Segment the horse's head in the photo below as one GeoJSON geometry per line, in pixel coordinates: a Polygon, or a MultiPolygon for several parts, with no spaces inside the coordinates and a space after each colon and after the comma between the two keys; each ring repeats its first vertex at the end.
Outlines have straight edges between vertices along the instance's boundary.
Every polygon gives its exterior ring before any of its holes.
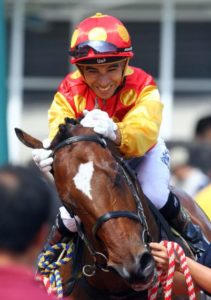
{"type": "MultiPolygon", "coordinates": [[[[151,234],[153,219],[148,226],[144,215],[149,214],[147,205],[138,201],[136,191],[134,197],[131,187],[131,180],[130,176],[126,175],[123,167],[113,156],[119,157],[121,163],[121,157],[117,155],[117,150],[112,142],[106,140],[95,133],[89,128],[85,128],[75,122],[67,119],[65,125],[60,125],[58,133],[52,142],[50,147],[53,151],[54,159],[53,166],[53,170],[56,186],[60,197],[67,209],[79,216],[82,222],[85,236],[91,249],[91,257],[93,254],[96,265],[103,270],[115,270],[129,286],[136,290],[145,290],[150,286],[155,278],[155,268],[153,259],[147,247],[147,237],[151,234]]],[[[19,130],[15,130],[22,142],[26,145],[32,147],[42,147],[42,143],[19,130]]]]}

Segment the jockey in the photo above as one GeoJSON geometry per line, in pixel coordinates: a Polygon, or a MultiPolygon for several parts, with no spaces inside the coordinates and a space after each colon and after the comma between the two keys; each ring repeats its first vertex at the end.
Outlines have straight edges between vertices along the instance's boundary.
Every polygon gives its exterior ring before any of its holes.
{"type": "MultiPolygon", "coordinates": [[[[170,174],[169,169],[169,152],[164,142],[159,136],[163,107],[157,86],[152,76],[141,69],[129,66],[129,61],[133,56],[131,41],[128,31],[121,21],[112,16],[96,13],[95,15],[87,18],[80,23],[73,33],[69,53],[71,57],[71,63],[75,65],[77,69],[66,76],[61,83],[48,112],[49,122],[49,140],[53,139],[58,130],[58,125],[64,122],[65,117],[78,118],[85,115],[81,122],[84,127],[92,127],[94,131],[114,141],[118,146],[120,151],[136,172],[141,186],[145,194],[160,211],[169,223],[187,239],[195,243],[196,247],[205,248],[205,242],[202,238],[200,229],[191,223],[190,218],[180,204],[179,200],[169,189],[170,174]]],[[[50,171],[53,159],[50,155],[52,150],[48,150],[44,148],[33,150],[32,155],[35,162],[43,171],[50,171]]],[[[71,219],[62,208],[59,215],[56,228],[61,229],[63,219],[72,226],[71,219]]]]}

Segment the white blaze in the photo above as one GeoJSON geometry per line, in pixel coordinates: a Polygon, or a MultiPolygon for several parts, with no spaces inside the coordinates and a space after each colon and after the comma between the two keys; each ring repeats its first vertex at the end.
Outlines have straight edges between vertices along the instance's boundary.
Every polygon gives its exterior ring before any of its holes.
{"type": "Polygon", "coordinates": [[[91,181],[93,174],[94,171],[93,162],[91,161],[83,164],[81,164],[79,165],[78,172],[73,179],[73,180],[75,184],[76,188],[82,192],[92,200],[91,191],[91,181]]]}

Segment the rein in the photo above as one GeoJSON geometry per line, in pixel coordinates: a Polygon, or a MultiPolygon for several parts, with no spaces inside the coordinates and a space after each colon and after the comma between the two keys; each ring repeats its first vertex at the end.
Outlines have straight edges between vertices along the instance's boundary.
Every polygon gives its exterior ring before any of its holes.
{"type": "MultiPolygon", "coordinates": [[[[141,223],[143,227],[142,239],[148,249],[151,238],[147,223],[142,204],[139,197],[137,189],[133,183],[134,179],[134,175],[131,169],[127,165],[122,157],[111,152],[112,155],[117,162],[121,169],[123,175],[133,195],[136,202],[137,209],[137,213],[129,211],[116,211],[108,212],[98,218],[92,229],[92,233],[95,238],[97,238],[97,233],[102,224],[114,218],[120,218],[124,217],[127,218],[132,219],[141,223]]],[[[78,233],[80,237],[84,242],[86,246],[91,254],[94,260],[94,265],[85,265],[83,268],[83,274],[89,277],[94,275],[97,268],[105,272],[110,271],[107,267],[107,257],[102,253],[95,250],[86,236],[83,229],[82,225],[78,223],[75,218],[78,233]],[[98,258],[103,259],[106,263],[98,263],[98,258]]],[[[70,137],[58,144],[53,150],[52,155],[54,157],[57,151],[62,148],[73,144],[79,142],[83,141],[94,142],[100,145],[104,148],[108,148],[105,138],[99,135],[93,135],[76,136],[70,137]]],[[[74,213],[68,208],[67,209],[70,213],[70,215],[74,217],[74,213]]]]}
{"type": "Polygon", "coordinates": [[[171,300],[172,296],[173,281],[174,277],[175,270],[176,258],[175,253],[176,253],[179,259],[181,271],[182,271],[185,277],[189,298],[191,300],[196,300],[196,297],[193,282],[187,263],[186,257],[184,252],[180,245],[174,242],[168,241],[165,240],[165,241],[160,242],[166,247],[169,258],[169,267],[167,273],[163,272],[159,267],[157,271],[158,279],[154,285],[148,292],[148,300],[155,300],[157,296],[158,291],[160,284],[161,284],[164,294],[164,300],[171,300]]]}
{"type": "Polygon", "coordinates": [[[72,245],[64,243],[59,243],[52,246],[51,246],[40,254],[38,258],[38,265],[39,273],[36,274],[35,279],[43,283],[49,295],[54,296],[56,295],[58,299],[64,298],[63,297],[63,291],[61,274],[60,273],[59,268],[63,265],[72,260],[73,252],[72,245]],[[62,252],[56,260],[57,255],[58,251],[62,252]]]}

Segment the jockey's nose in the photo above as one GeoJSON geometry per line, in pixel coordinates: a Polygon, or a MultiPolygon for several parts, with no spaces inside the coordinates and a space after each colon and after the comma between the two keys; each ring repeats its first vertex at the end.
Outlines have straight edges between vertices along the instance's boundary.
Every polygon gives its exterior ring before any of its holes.
{"type": "Polygon", "coordinates": [[[99,74],[98,82],[99,86],[103,88],[107,87],[110,82],[110,80],[108,76],[106,75],[108,74],[101,74],[100,76],[99,74]]]}

